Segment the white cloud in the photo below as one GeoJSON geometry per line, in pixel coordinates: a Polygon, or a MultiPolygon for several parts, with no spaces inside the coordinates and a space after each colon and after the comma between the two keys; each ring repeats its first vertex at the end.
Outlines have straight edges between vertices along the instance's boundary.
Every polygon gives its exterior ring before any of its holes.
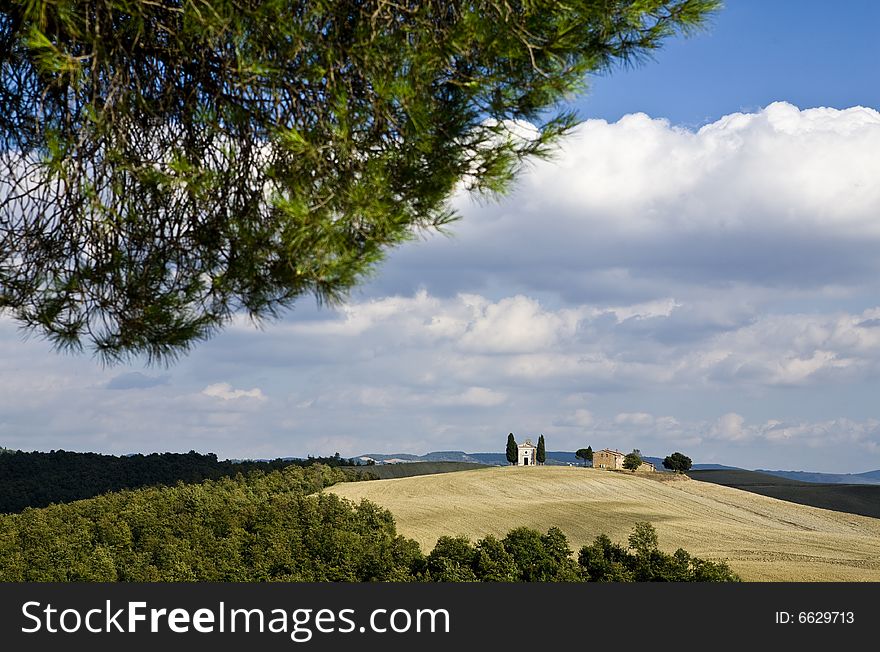
{"type": "Polygon", "coordinates": [[[711,424],[707,433],[707,437],[736,441],[746,439],[754,434],[744,429],[744,417],[735,413],[728,413],[717,419],[715,423],[711,424]]]}
{"type": "Polygon", "coordinates": [[[709,227],[731,229],[748,224],[765,231],[768,221],[803,228],[805,222],[820,225],[850,225],[880,236],[880,227],[872,217],[880,199],[880,190],[875,182],[880,166],[876,152],[880,146],[880,112],[863,107],[841,110],[821,108],[803,110],[779,101],[754,114],[732,114],[695,132],[671,126],[667,121],[642,114],[631,114],[612,124],[599,120],[587,120],[563,146],[560,154],[554,161],[537,165],[524,185],[542,188],[541,198],[548,203],[579,209],[572,219],[591,222],[612,217],[614,226],[626,232],[662,233],[671,228],[684,234],[709,227]]]}
{"type": "MultiPolygon", "coordinates": [[[[846,418],[840,418],[814,422],[804,421],[794,421],[788,422],[776,419],[770,419],[760,423],[748,423],[744,417],[735,413],[728,413],[714,421],[693,426],[696,431],[705,439],[751,444],[769,443],[786,445],[795,449],[801,446],[831,450],[835,447],[846,446],[852,450],[874,454],[880,451],[880,420],[870,419],[859,421],[846,418]]],[[[828,463],[835,462],[832,455],[828,463]]]]}
{"type": "Polygon", "coordinates": [[[615,316],[619,323],[628,319],[648,319],[654,317],[669,317],[676,308],[680,308],[683,305],[670,298],[657,300],[628,306],[609,307],[607,311],[615,316]]]}
{"type": "Polygon", "coordinates": [[[731,114],[695,132],[640,114],[627,115],[616,123],[588,119],[565,140],[552,160],[536,162],[524,173],[512,195],[495,204],[475,203],[462,194],[455,202],[464,219],[455,226],[455,238],[437,238],[394,252],[373,287],[375,292],[411,294],[418,282],[437,295],[472,292],[479,288],[505,288],[511,294],[553,293],[569,300],[616,303],[629,296],[636,302],[658,301],[673,294],[679,301],[707,287],[742,283],[749,287],[820,290],[825,288],[861,286],[870,275],[880,278],[880,261],[874,253],[880,243],[880,183],[880,112],[862,106],[843,110],[823,108],[803,109],[779,101],[754,114],[731,114]]]}
{"type": "Polygon", "coordinates": [[[217,398],[227,401],[245,398],[255,399],[261,401],[267,400],[265,396],[260,388],[254,388],[249,390],[233,389],[231,385],[227,383],[217,383],[208,386],[203,389],[201,393],[206,396],[217,398]]]}
{"type": "Polygon", "coordinates": [[[636,413],[619,413],[614,419],[614,424],[622,424],[638,426],[652,426],[654,423],[654,417],[650,414],[642,412],[636,413]]]}
{"type": "MultiPolygon", "coordinates": [[[[415,399],[408,392],[435,394],[437,400],[467,404],[488,400],[478,388],[491,388],[495,401],[510,394],[503,386],[579,382],[588,390],[675,388],[686,390],[707,385],[748,388],[822,385],[828,382],[859,382],[880,377],[880,307],[854,312],[765,314],[754,307],[740,306],[735,317],[718,315],[712,298],[708,304],[668,299],[649,304],[619,305],[611,309],[589,303],[551,309],[532,298],[519,295],[492,300],[476,293],[443,298],[422,291],[411,297],[392,297],[348,304],[343,311],[324,313],[320,318],[278,327],[266,336],[261,353],[235,355],[274,365],[294,365],[306,358],[329,369],[338,368],[339,383],[366,382],[362,403],[385,406],[415,399]],[[357,334],[339,335],[349,323],[360,323],[357,334]],[[383,382],[378,385],[367,375],[381,373],[383,382]]],[[[235,390],[221,383],[203,392],[225,398],[260,395],[258,390],[235,390]]]]}
{"type": "Polygon", "coordinates": [[[471,305],[472,311],[466,329],[458,341],[458,346],[464,350],[476,352],[507,353],[526,353],[548,349],[574,334],[580,315],[578,310],[546,311],[533,299],[520,295],[502,299],[497,302],[490,302],[480,297],[470,295],[460,297],[471,305]]]}

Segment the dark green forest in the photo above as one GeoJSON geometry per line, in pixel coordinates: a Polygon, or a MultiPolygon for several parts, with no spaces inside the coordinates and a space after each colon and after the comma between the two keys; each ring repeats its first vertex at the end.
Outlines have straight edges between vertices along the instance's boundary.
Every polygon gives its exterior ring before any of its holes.
{"type": "Polygon", "coordinates": [[[249,473],[256,470],[266,472],[282,469],[291,465],[304,466],[320,462],[329,466],[354,465],[355,461],[337,456],[300,459],[277,459],[269,461],[219,461],[214,453],[202,454],[191,451],[185,454],[169,453],[138,454],[126,456],[118,456],[57,450],[49,452],[25,452],[0,449],[0,453],[16,453],[0,455],[0,513],[20,512],[27,507],[40,507],[93,497],[109,492],[151,486],[173,486],[179,482],[194,483],[249,473]]]}
{"type": "Polygon", "coordinates": [[[552,527],[545,535],[527,528],[515,528],[501,540],[490,536],[473,543],[462,537],[442,537],[428,556],[422,553],[417,543],[398,534],[391,513],[367,501],[356,504],[320,490],[332,484],[362,477],[358,472],[315,463],[309,467],[292,466],[266,473],[260,471],[193,484],[119,491],[88,499],[0,516],[0,581],[234,581],[238,582],[293,581],[738,581],[727,566],[693,558],[681,550],[672,555],[661,552],[650,524],[638,525],[626,548],[601,536],[574,556],[562,531],[552,527]]]}

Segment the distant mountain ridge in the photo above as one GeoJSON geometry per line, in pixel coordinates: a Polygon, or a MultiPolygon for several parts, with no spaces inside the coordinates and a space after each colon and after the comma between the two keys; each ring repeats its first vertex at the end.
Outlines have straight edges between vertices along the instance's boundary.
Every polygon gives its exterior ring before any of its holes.
{"type": "Polygon", "coordinates": [[[871,471],[855,474],[842,474],[815,472],[772,470],[758,469],[755,471],[793,480],[798,480],[803,482],[827,484],[869,484],[873,485],[880,484],[880,470],[871,471]]]}
{"type": "MultiPolygon", "coordinates": [[[[506,454],[491,452],[467,453],[463,451],[435,451],[420,455],[400,453],[389,454],[370,453],[355,457],[362,459],[371,459],[381,463],[434,462],[465,462],[499,466],[507,464],[506,454]]],[[[583,461],[576,458],[574,452],[558,451],[546,451],[546,464],[553,465],[583,464],[583,461]]]]}
{"type": "MultiPolygon", "coordinates": [[[[372,459],[379,463],[442,462],[462,462],[489,465],[502,466],[508,464],[505,453],[499,452],[434,451],[421,455],[400,453],[392,454],[373,453],[357,456],[362,459],[372,459]]],[[[880,484],[880,469],[856,474],[841,474],[799,471],[790,471],[757,469],[754,471],[788,479],[821,484],[880,484]]],[[[574,451],[546,451],[546,465],[582,465],[583,461],[575,456],[574,451]]],[[[740,467],[709,463],[705,464],[695,463],[692,470],[748,470],[740,467]]],[[[643,459],[653,464],[658,470],[662,470],[663,457],[644,456],[643,459]]]]}
{"type": "MultiPolygon", "coordinates": [[[[400,453],[389,454],[370,453],[355,457],[362,459],[372,459],[379,463],[441,462],[459,462],[476,463],[488,465],[503,466],[508,464],[505,453],[499,452],[481,452],[467,453],[463,451],[435,451],[420,455],[400,453]]],[[[575,452],[571,451],[546,451],[546,465],[583,465],[584,461],[576,457],[575,452]]],[[[695,464],[693,468],[702,470],[717,469],[733,469],[738,467],[733,467],[715,464],[695,464]]],[[[663,458],[646,456],[643,459],[654,464],[656,468],[662,469],[663,458]]]]}

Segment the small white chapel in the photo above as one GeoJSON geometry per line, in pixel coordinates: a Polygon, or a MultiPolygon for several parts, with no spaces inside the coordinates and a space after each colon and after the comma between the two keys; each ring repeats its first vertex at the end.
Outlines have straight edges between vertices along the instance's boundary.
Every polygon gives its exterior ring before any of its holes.
{"type": "Polygon", "coordinates": [[[531,443],[531,439],[526,439],[524,443],[517,444],[518,451],[517,462],[517,466],[528,466],[537,464],[537,447],[531,443]]]}

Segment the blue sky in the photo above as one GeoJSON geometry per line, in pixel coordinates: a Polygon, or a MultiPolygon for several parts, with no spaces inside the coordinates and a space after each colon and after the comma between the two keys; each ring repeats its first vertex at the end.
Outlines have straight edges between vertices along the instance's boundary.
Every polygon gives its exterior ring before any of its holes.
{"type": "Polygon", "coordinates": [[[67,449],[117,453],[196,449],[229,458],[342,453],[502,450],[508,431],[522,438],[544,433],[550,450],[613,447],[662,456],[679,449],[696,461],[756,467],[858,472],[880,466],[880,186],[880,74],[880,47],[873,34],[880,12],[874,2],[730,2],[705,33],[670,43],[644,66],[592,80],[589,93],[574,102],[585,123],[566,141],[553,162],[531,165],[510,196],[494,204],[455,197],[461,217],[452,237],[432,236],[394,251],[375,276],[339,310],[319,309],[307,298],[282,320],[257,329],[242,320],[167,370],[135,364],[106,368],[87,356],[56,355],[42,340],[23,340],[12,322],[0,318],[0,445],[29,450],[67,449]]]}
{"type": "Polygon", "coordinates": [[[700,126],[735,111],[754,111],[780,99],[802,107],[880,106],[880,72],[877,59],[880,54],[875,29],[880,22],[880,4],[869,0],[848,0],[832,3],[822,0],[730,0],[712,22],[710,29],[686,39],[671,40],[649,63],[634,69],[616,70],[593,81],[590,93],[574,102],[582,115],[615,121],[625,114],[640,111],[686,126],[700,126]]]}

